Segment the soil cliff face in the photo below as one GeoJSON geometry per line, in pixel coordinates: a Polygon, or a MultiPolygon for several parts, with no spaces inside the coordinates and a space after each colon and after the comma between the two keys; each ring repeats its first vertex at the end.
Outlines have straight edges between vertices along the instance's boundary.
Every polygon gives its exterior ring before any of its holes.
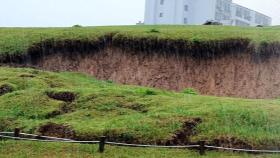
{"type": "Polygon", "coordinates": [[[230,53],[217,57],[204,59],[200,59],[180,54],[173,53],[153,52],[140,52],[129,50],[125,50],[118,47],[109,46],[97,51],[85,53],[79,51],[68,54],[62,51],[58,51],[50,53],[37,59],[32,65],[46,70],[57,71],[74,71],[83,72],[94,76],[99,79],[106,80],[111,80],[119,83],[146,86],[159,88],[179,91],[188,88],[193,88],[198,90],[201,94],[221,96],[228,96],[248,98],[275,98],[280,96],[280,57],[270,57],[264,60],[260,61],[252,56],[249,52],[240,52],[230,53]]]}

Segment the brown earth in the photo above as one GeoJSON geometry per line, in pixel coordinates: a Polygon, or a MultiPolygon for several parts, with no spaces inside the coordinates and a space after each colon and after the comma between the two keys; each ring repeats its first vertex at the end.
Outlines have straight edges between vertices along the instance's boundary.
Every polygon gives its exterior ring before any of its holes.
{"type": "Polygon", "coordinates": [[[246,52],[242,52],[228,53],[218,57],[200,59],[176,53],[152,52],[139,52],[126,50],[110,46],[106,48],[91,52],[76,52],[66,53],[62,51],[51,52],[50,55],[42,56],[32,65],[46,70],[57,71],[76,71],[86,73],[94,76],[98,79],[105,80],[111,80],[118,83],[153,87],[171,90],[180,91],[186,88],[193,88],[197,90],[202,94],[206,95],[225,96],[249,98],[275,98],[280,96],[280,57],[253,57],[252,53],[246,52]]]}
{"type": "Polygon", "coordinates": [[[67,102],[73,102],[75,100],[76,96],[74,93],[70,92],[47,92],[48,97],[49,97],[53,99],[62,101],[67,102]]]}
{"type": "Polygon", "coordinates": [[[221,137],[217,139],[215,139],[211,142],[208,144],[221,147],[230,148],[247,149],[254,149],[253,146],[248,143],[245,142],[239,139],[232,137],[221,137]]]}
{"type": "Polygon", "coordinates": [[[171,140],[167,141],[166,145],[181,145],[192,144],[191,139],[191,137],[197,134],[196,128],[201,122],[202,124],[202,119],[200,118],[194,118],[190,119],[185,120],[181,129],[175,132],[171,140]]]}
{"type": "Polygon", "coordinates": [[[5,84],[4,85],[0,85],[0,96],[5,95],[3,94],[9,93],[13,91],[13,87],[9,85],[5,84]]]}
{"type": "Polygon", "coordinates": [[[48,123],[39,127],[38,132],[43,136],[48,136],[60,138],[68,138],[72,139],[75,138],[75,132],[70,126],[58,124],[52,123],[48,123]]]}

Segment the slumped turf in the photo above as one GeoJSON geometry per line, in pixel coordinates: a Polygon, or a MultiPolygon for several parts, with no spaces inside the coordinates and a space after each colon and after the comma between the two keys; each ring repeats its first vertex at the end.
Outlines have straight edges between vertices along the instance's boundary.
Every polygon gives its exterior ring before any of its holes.
{"type": "MultiPolygon", "coordinates": [[[[168,41],[180,43],[200,43],[204,44],[213,41],[221,43],[225,40],[248,40],[252,45],[256,45],[256,47],[261,44],[265,45],[275,43],[279,43],[280,39],[280,27],[266,27],[262,28],[252,27],[242,27],[220,26],[117,26],[113,27],[92,27],[70,28],[0,28],[0,55],[4,56],[7,55],[22,55],[28,53],[29,49],[33,47],[36,47],[41,43],[45,41],[51,41],[54,43],[60,41],[85,41],[93,43],[103,41],[105,36],[111,36],[115,42],[124,44],[131,41],[138,42],[161,41],[168,43],[168,41]]],[[[187,48],[190,45],[185,44],[187,48]]]]}
{"type": "Polygon", "coordinates": [[[173,138],[178,131],[182,131],[182,128],[187,119],[201,118],[201,123],[198,123],[195,134],[190,138],[192,142],[202,140],[206,140],[210,142],[216,139],[229,140],[234,139],[248,144],[254,148],[278,149],[280,145],[280,100],[253,100],[245,99],[195,95],[195,93],[177,93],[173,92],[141,87],[120,85],[115,84],[110,81],[99,81],[89,76],[83,74],[66,72],[60,73],[49,72],[32,69],[10,68],[0,67],[0,85],[8,85],[12,87],[13,91],[0,96],[0,131],[12,131],[16,127],[20,127],[24,132],[31,133],[38,133],[39,127],[48,123],[53,123],[67,125],[76,132],[76,138],[92,140],[101,135],[106,135],[117,141],[126,142],[133,142],[149,144],[164,143],[173,138]],[[75,99],[72,103],[61,101],[51,98],[47,95],[50,92],[56,93],[65,92],[69,92],[75,95],[75,99]]]}

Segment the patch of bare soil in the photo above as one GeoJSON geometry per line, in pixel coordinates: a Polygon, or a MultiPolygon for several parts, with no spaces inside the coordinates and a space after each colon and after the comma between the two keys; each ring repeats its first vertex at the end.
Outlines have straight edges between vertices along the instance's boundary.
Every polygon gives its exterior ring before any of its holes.
{"type": "Polygon", "coordinates": [[[253,146],[248,143],[241,140],[237,138],[233,137],[222,137],[215,139],[208,144],[220,147],[234,148],[245,149],[253,149],[253,146]]]}
{"type": "Polygon", "coordinates": [[[47,123],[47,124],[40,126],[38,130],[39,133],[44,136],[48,136],[62,138],[68,138],[72,139],[75,138],[75,132],[70,126],[66,125],[57,124],[53,123],[47,123]]]}
{"type": "Polygon", "coordinates": [[[62,101],[67,102],[72,102],[76,99],[76,95],[72,92],[47,92],[48,97],[52,98],[53,99],[62,101]]]}
{"type": "Polygon", "coordinates": [[[7,93],[11,93],[13,91],[13,87],[7,84],[4,84],[0,86],[0,96],[1,96],[7,93]]]}
{"type": "Polygon", "coordinates": [[[202,124],[202,119],[200,118],[193,118],[191,119],[187,119],[183,124],[182,128],[176,132],[171,140],[167,141],[166,145],[181,145],[190,144],[192,143],[190,139],[191,139],[191,136],[193,136],[197,134],[196,128],[201,122],[202,124]]]}

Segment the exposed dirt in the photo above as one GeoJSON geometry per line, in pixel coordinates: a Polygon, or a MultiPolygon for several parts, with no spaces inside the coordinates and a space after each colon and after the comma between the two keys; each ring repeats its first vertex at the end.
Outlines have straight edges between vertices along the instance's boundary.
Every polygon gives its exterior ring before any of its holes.
{"type": "Polygon", "coordinates": [[[192,143],[190,139],[191,137],[197,134],[196,128],[198,124],[202,123],[202,122],[201,118],[191,118],[193,119],[188,119],[185,121],[184,122],[182,128],[176,132],[171,140],[167,141],[166,145],[181,145],[190,144],[192,143]]]}
{"type": "Polygon", "coordinates": [[[70,126],[58,124],[52,123],[47,123],[47,124],[40,126],[38,130],[39,133],[44,136],[48,136],[62,138],[68,138],[72,139],[75,138],[75,132],[70,126]]]}
{"type": "Polygon", "coordinates": [[[67,102],[72,102],[76,99],[76,95],[74,93],[70,92],[47,92],[48,97],[52,98],[53,99],[62,101],[67,102]]]}
{"type": "Polygon", "coordinates": [[[67,55],[63,52],[56,52],[51,55],[43,56],[37,62],[33,64],[42,69],[54,71],[74,71],[86,73],[94,76],[98,79],[105,80],[111,80],[118,83],[153,87],[171,90],[181,91],[186,88],[193,88],[199,91],[199,93],[204,95],[227,96],[249,98],[275,98],[280,96],[280,82],[279,78],[280,74],[280,57],[265,57],[252,55],[248,52],[236,52],[228,53],[222,56],[204,59],[199,59],[177,53],[141,52],[129,51],[114,47],[108,47],[103,50],[96,51],[85,54],[81,52],[73,52],[67,55]]]}
{"type": "Polygon", "coordinates": [[[220,137],[222,138],[215,139],[211,142],[208,144],[220,147],[236,148],[241,149],[253,149],[252,145],[249,144],[239,139],[232,137],[220,137]]]}
{"type": "Polygon", "coordinates": [[[11,86],[7,84],[2,84],[4,85],[0,85],[0,96],[1,96],[7,93],[11,93],[13,91],[13,87],[11,87],[11,86]]]}

